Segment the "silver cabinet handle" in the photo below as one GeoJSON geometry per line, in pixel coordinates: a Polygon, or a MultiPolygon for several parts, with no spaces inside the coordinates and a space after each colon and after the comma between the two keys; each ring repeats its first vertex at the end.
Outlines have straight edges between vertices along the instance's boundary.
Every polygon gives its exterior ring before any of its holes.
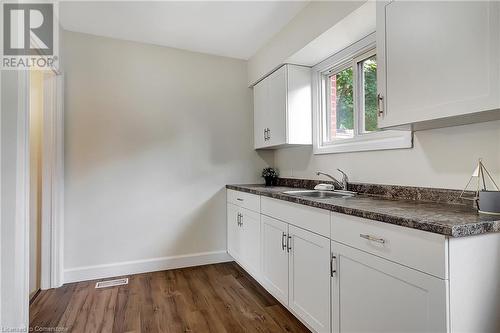
{"type": "Polygon", "coordinates": [[[235,200],[243,202],[244,200],[245,199],[238,198],[235,200]]]}
{"type": "Polygon", "coordinates": [[[240,225],[240,213],[238,213],[237,216],[237,223],[239,227],[240,225]]]}
{"type": "Polygon", "coordinates": [[[285,251],[287,246],[286,245],[286,234],[284,231],[282,234],[282,250],[285,251]]]}
{"type": "Polygon", "coordinates": [[[243,216],[244,215],[240,214],[240,227],[243,226],[243,216]]]}
{"type": "Polygon", "coordinates": [[[336,272],[336,256],[332,254],[331,257],[330,263],[330,267],[331,277],[333,277],[336,272]]]}
{"type": "Polygon", "coordinates": [[[386,240],[382,238],[378,238],[370,235],[364,234],[362,234],[358,235],[362,238],[367,239],[367,240],[383,244],[387,243],[386,242],[386,240]]]}
{"type": "Polygon", "coordinates": [[[378,116],[380,117],[384,115],[384,100],[383,96],[379,93],[377,96],[377,106],[378,116]]]}
{"type": "Polygon", "coordinates": [[[289,253],[292,248],[291,245],[291,238],[293,237],[289,236],[287,238],[287,252],[289,253]]]}
{"type": "Polygon", "coordinates": [[[264,131],[264,140],[266,141],[270,140],[270,130],[269,128],[265,128],[264,131]]]}
{"type": "Polygon", "coordinates": [[[264,140],[267,141],[270,139],[270,133],[269,135],[270,130],[269,128],[265,128],[264,131],[264,140]]]}

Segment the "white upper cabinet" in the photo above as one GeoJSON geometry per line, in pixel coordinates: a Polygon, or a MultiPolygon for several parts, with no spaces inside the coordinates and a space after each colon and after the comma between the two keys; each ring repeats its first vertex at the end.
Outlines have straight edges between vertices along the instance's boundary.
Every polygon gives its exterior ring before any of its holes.
{"type": "Polygon", "coordinates": [[[279,68],[254,86],[254,145],[256,149],[277,147],[287,145],[305,145],[312,144],[311,82],[311,73],[309,67],[286,64],[279,68]]]}
{"type": "Polygon", "coordinates": [[[268,99],[268,81],[263,81],[258,84],[254,86],[253,90],[254,98],[254,148],[260,148],[264,147],[267,143],[267,132],[265,119],[267,118],[267,108],[265,104],[268,99]]]}
{"type": "Polygon", "coordinates": [[[377,3],[377,47],[379,106],[379,127],[389,127],[407,124],[438,124],[437,120],[441,119],[441,123],[438,127],[454,125],[454,122],[466,119],[463,123],[481,121],[481,117],[500,117],[500,88],[500,27],[499,23],[500,5],[495,1],[486,2],[442,1],[394,1],[377,3]]]}
{"type": "Polygon", "coordinates": [[[267,143],[271,146],[275,146],[285,144],[287,139],[286,134],[287,104],[287,66],[283,66],[272,74],[266,79],[268,82],[268,98],[265,104],[267,111],[267,116],[264,121],[265,126],[267,129],[267,143]]]}

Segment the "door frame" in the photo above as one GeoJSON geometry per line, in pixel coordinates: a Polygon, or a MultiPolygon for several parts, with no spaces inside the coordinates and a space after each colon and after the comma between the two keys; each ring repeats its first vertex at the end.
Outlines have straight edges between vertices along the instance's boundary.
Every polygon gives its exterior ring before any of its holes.
{"type": "MultiPolygon", "coordinates": [[[[0,261],[0,279],[9,281],[1,284],[8,283],[8,288],[0,289],[0,326],[12,329],[27,330],[29,319],[29,177],[30,173],[28,132],[29,128],[29,71],[20,70],[16,73],[1,73],[16,81],[11,88],[16,90],[16,96],[10,95],[9,98],[1,97],[8,100],[8,107],[13,108],[8,113],[15,112],[15,131],[13,136],[9,139],[13,141],[4,143],[13,146],[2,151],[2,157],[1,174],[5,176],[3,172],[9,172],[9,177],[14,177],[8,184],[1,178],[2,192],[4,194],[5,186],[10,186],[5,193],[12,197],[13,204],[5,208],[3,196],[0,204],[3,215],[7,208],[12,211],[8,220],[1,220],[3,232],[1,236],[2,242],[9,241],[10,255],[12,259],[6,262],[0,261]],[[16,148],[14,161],[10,160],[7,171],[3,167],[3,155],[13,148],[16,148]]],[[[2,243],[3,247],[8,246],[2,243]]]]}
{"type": "MultiPolygon", "coordinates": [[[[11,239],[14,246],[11,250],[15,264],[0,262],[0,278],[3,279],[8,272],[9,276],[8,280],[13,282],[9,287],[0,290],[2,296],[0,300],[0,326],[18,329],[28,329],[29,323],[29,261],[30,247],[29,238],[30,181],[30,148],[29,143],[30,135],[29,131],[30,93],[30,74],[28,70],[23,70],[17,73],[16,120],[16,134],[15,189],[15,209],[13,221],[2,221],[2,225],[9,222],[8,234],[1,234],[3,239],[11,239]],[[6,313],[5,308],[10,308],[6,313]]],[[[58,116],[56,126],[52,126],[56,138],[53,142],[58,148],[52,156],[57,156],[58,163],[50,165],[50,169],[57,170],[52,179],[57,179],[57,189],[51,190],[51,198],[58,198],[58,210],[52,210],[51,216],[57,217],[50,220],[49,226],[51,233],[42,238],[42,243],[50,244],[51,251],[44,254],[50,258],[50,268],[51,274],[50,287],[56,287],[62,284],[63,263],[62,258],[63,247],[62,238],[63,213],[62,209],[63,169],[63,135],[64,131],[63,110],[63,97],[62,93],[63,81],[61,75],[54,75],[57,80],[54,92],[59,91],[54,100],[57,101],[54,109],[58,116]],[[59,237],[52,237],[53,232],[59,237]]],[[[0,207],[2,211],[7,207],[0,207]]]]}
{"type": "Polygon", "coordinates": [[[29,211],[30,207],[29,203],[30,189],[30,158],[29,135],[29,112],[30,108],[29,79],[29,71],[22,71],[19,74],[18,116],[17,123],[18,127],[17,156],[17,161],[18,171],[16,179],[16,228],[19,232],[16,236],[15,246],[23,252],[19,254],[19,258],[23,264],[18,267],[13,267],[23,282],[21,287],[22,293],[26,297],[23,301],[22,317],[29,326],[29,255],[30,251],[29,234],[29,220],[30,216],[29,211]]]}
{"type": "Polygon", "coordinates": [[[42,290],[60,287],[64,282],[63,278],[64,220],[64,128],[63,87],[64,77],[59,71],[44,72],[43,79],[43,131],[42,176],[42,210],[41,233],[41,276],[40,285],[42,290]]]}

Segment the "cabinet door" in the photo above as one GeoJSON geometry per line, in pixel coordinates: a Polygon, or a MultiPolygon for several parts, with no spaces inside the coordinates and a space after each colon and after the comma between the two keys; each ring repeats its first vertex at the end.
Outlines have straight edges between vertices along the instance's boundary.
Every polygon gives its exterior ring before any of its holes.
{"type": "Polygon", "coordinates": [[[268,142],[265,138],[266,120],[267,114],[268,92],[268,88],[269,84],[266,78],[253,87],[254,99],[254,146],[256,149],[265,147],[268,142]]]}
{"type": "Polygon", "coordinates": [[[260,260],[261,256],[260,235],[261,226],[260,221],[260,214],[246,209],[240,209],[241,217],[241,263],[243,267],[257,279],[260,279],[260,260]]]}
{"type": "Polygon", "coordinates": [[[289,226],[289,245],[290,249],[289,260],[289,307],[299,316],[312,328],[317,332],[330,332],[330,240],[324,237],[293,226],[289,226]]]}
{"type": "Polygon", "coordinates": [[[268,116],[266,119],[266,127],[269,128],[269,145],[274,146],[284,144],[286,143],[286,126],[287,118],[286,120],[287,102],[287,66],[285,65],[280,68],[273,73],[266,79],[269,85],[269,89],[268,94],[269,94],[267,107],[268,111],[268,116]]]}
{"type": "Polygon", "coordinates": [[[261,217],[262,239],[262,263],[261,276],[262,282],[266,289],[284,305],[288,305],[288,255],[286,247],[286,238],[288,234],[288,224],[263,215],[261,217]]]}
{"type": "Polygon", "coordinates": [[[446,280],[440,279],[353,248],[332,241],[332,252],[336,258],[334,267],[335,271],[332,280],[332,316],[333,332],[424,332],[447,332],[446,280]]]}
{"type": "Polygon", "coordinates": [[[241,239],[240,235],[239,216],[239,208],[233,204],[227,203],[227,244],[228,252],[235,260],[239,261],[240,259],[241,239]]]}
{"type": "Polygon", "coordinates": [[[380,92],[384,94],[385,114],[379,118],[379,127],[393,126],[424,121],[494,109],[499,108],[500,84],[500,48],[499,3],[495,1],[395,1],[377,3],[377,50],[380,69],[384,69],[378,76],[380,92]]]}

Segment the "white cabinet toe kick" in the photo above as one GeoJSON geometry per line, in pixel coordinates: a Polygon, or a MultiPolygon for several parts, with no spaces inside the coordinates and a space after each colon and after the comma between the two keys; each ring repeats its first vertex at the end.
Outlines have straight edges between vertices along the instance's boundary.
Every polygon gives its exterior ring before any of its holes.
{"type": "Polygon", "coordinates": [[[500,332],[500,270],[500,232],[475,236],[456,238],[346,215],[266,197],[227,189],[227,235],[228,253],[271,294],[313,332],[500,332]]]}

